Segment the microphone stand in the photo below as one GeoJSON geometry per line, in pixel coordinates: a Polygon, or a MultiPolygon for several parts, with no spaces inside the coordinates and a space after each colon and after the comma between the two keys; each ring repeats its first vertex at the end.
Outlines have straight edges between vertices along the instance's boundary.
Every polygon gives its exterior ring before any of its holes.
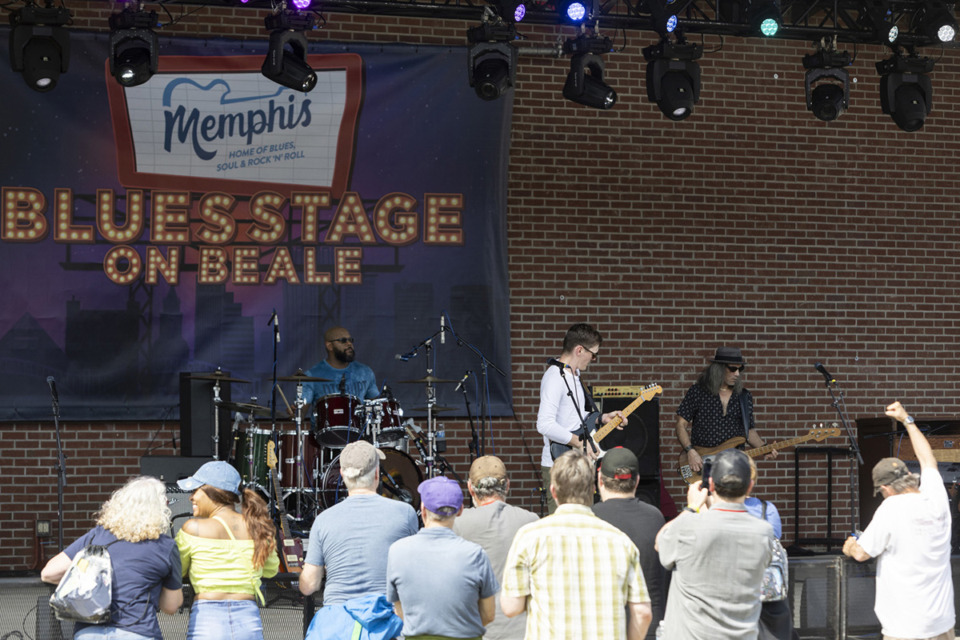
{"type": "Polygon", "coordinates": [[[489,424],[492,442],[493,421],[489,399],[490,394],[488,368],[492,368],[503,377],[506,377],[506,373],[494,363],[488,360],[481,350],[474,345],[461,338],[454,329],[452,319],[445,330],[453,334],[458,346],[464,346],[477,355],[480,360],[481,387],[483,391],[481,395],[479,415],[480,421],[480,442],[478,455],[485,455],[485,448],[487,425],[489,424]]]}
{"type": "Polygon", "coordinates": [[[59,421],[60,414],[58,398],[55,392],[52,395],[52,412],[54,417],[57,455],[57,460],[56,469],[58,482],[57,491],[57,499],[58,507],[57,511],[58,527],[58,552],[64,550],[63,537],[63,529],[64,511],[63,507],[64,489],[67,483],[66,476],[66,457],[63,449],[61,437],[61,431],[59,421]]]}
{"type": "MultiPolygon", "coordinates": [[[[858,470],[864,463],[860,450],[846,415],[845,401],[843,392],[836,380],[831,378],[825,381],[825,385],[832,398],[832,405],[837,412],[846,432],[850,446],[850,457],[856,461],[850,466],[851,514],[852,531],[859,530],[859,515],[857,507],[858,491],[858,470]]],[[[828,531],[828,537],[832,533],[828,531]]]]}
{"type": "Polygon", "coordinates": [[[476,428],[470,407],[466,385],[462,381],[459,388],[463,395],[465,406],[467,412],[469,425],[471,432],[471,441],[469,444],[471,462],[481,455],[479,452],[479,447],[478,432],[476,428]]]}
{"type": "Polygon", "coordinates": [[[529,462],[535,478],[537,479],[536,485],[539,496],[539,500],[540,508],[539,515],[542,519],[546,512],[547,498],[546,489],[543,485],[541,477],[540,466],[535,461],[525,436],[521,431],[521,436],[525,450],[528,456],[529,462]]]}

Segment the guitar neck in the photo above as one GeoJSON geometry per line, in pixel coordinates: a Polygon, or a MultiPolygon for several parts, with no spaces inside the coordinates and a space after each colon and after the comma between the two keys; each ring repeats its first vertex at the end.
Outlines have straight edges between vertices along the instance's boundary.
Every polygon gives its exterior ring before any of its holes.
{"type": "Polygon", "coordinates": [[[272,482],[277,504],[279,518],[284,539],[289,540],[291,539],[291,534],[287,520],[286,514],[281,492],[278,483],[275,469],[271,469],[272,482]]]}
{"type": "MultiPolygon", "coordinates": [[[[620,416],[616,416],[597,430],[593,437],[596,443],[598,443],[618,426],[622,423],[620,416]]],[[[639,396],[626,407],[622,411],[624,417],[628,416],[646,401],[643,396],[639,396]]]]}
{"type": "Polygon", "coordinates": [[[816,434],[808,434],[796,438],[780,441],[757,448],[744,451],[749,457],[756,457],[764,455],[773,451],[793,446],[815,438],[816,434]]]}

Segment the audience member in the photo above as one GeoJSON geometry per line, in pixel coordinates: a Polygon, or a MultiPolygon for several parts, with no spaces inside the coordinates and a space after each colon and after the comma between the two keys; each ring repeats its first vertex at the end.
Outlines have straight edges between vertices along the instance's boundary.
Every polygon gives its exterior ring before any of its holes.
{"type": "Polygon", "coordinates": [[[163,640],[156,613],[158,608],[166,614],[174,614],[183,602],[180,555],[174,542],[166,533],[170,528],[171,515],[164,484],[155,478],[139,477],[131,480],[111,495],[96,515],[96,526],[51,559],[41,571],[41,580],[56,585],[68,570],[74,557],[88,545],[110,545],[108,550],[114,571],[109,622],[101,624],[76,623],[74,639],[95,640],[101,638],[146,639],[163,640]]]}
{"type": "Polygon", "coordinates": [[[558,505],[556,513],[520,529],[509,551],[504,572],[501,605],[504,614],[511,617],[527,611],[526,640],[639,640],[645,637],[651,618],[651,608],[641,567],[639,551],[626,534],[597,517],[590,508],[593,501],[593,467],[585,454],[572,449],[556,459],[550,473],[550,491],[558,505]]]}
{"type": "Polygon", "coordinates": [[[874,466],[872,473],[875,492],[883,494],[883,501],[859,539],[853,535],[845,543],[842,552],[860,562],[877,557],[875,612],[881,623],[884,640],[910,639],[950,640],[954,639],[955,609],[950,555],[951,523],[948,497],[930,444],[898,401],[886,407],[886,414],[904,425],[920,466],[920,475],[910,473],[904,462],[897,458],[884,458],[874,466]]]}
{"type": "Polygon", "coordinates": [[[688,505],[678,517],[664,526],[657,536],[657,547],[663,567],[673,570],[666,606],[662,637],[668,640],[684,640],[707,638],[714,640],[751,640],[757,638],[761,605],[759,597],[765,569],[771,561],[773,531],[769,523],[750,516],[743,503],[752,486],[749,457],[737,449],[728,449],[717,454],[713,461],[708,490],[698,481],[688,487],[688,505]],[[709,510],[699,513],[711,493],[715,500],[709,510]]]}
{"type": "MultiPolygon", "coordinates": [[[[454,522],[453,531],[465,539],[480,545],[488,555],[496,577],[501,582],[508,551],[516,533],[521,527],[539,519],[536,515],[524,509],[508,504],[506,500],[510,485],[503,462],[495,456],[482,456],[471,464],[467,486],[475,508],[464,510],[454,522]]],[[[513,618],[506,618],[500,609],[499,602],[495,599],[497,614],[493,622],[487,625],[483,640],[522,640],[525,633],[526,616],[522,614],[513,618]]]]}
{"type": "Polygon", "coordinates": [[[421,514],[425,527],[417,534],[394,543],[389,550],[387,568],[387,597],[394,605],[397,615],[403,618],[403,634],[407,640],[483,639],[485,628],[495,617],[494,596],[500,588],[487,555],[479,545],[460,538],[452,529],[455,519],[462,511],[463,493],[458,483],[442,476],[423,481],[418,488],[421,498],[421,514]]]}
{"type": "Polygon", "coordinates": [[[665,523],[662,513],[655,507],[637,498],[635,494],[639,481],[639,462],[635,454],[627,448],[618,447],[606,452],[597,473],[598,488],[602,502],[593,505],[592,509],[597,516],[621,530],[633,541],[640,554],[640,561],[652,609],[652,620],[646,636],[650,640],[655,637],[656,629],[664,615],[665,597],[665,572],[654,547],[657,534],[665,523]]]}

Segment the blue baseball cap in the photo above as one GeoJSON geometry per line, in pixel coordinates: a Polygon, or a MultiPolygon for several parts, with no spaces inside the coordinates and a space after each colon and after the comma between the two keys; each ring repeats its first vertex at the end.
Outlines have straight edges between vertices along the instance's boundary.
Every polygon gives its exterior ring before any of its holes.
{"type": "Polygon", "coordinates": [[[427,480],[421,483],[418,488],[423,504],[427,510],[440,515],[451,515],[461,508],[463,501],[463,492],[458,482],[443,476],[439,476],[427,480]]]}
{"type": "Polygon", "coordinates": [[[178,486],[185,491],[193,491],[205,485],[220,489],[238,495],[241,479],[239,472],[232,466],[224,461],[212,461],[204,464],[190,477],[182,479],[177,482],[178,486]]]}

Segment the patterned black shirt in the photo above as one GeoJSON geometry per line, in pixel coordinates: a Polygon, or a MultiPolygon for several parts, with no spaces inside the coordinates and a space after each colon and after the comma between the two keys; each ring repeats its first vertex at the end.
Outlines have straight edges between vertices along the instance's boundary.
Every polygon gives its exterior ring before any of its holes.
{"type": "MultiPolygon", "coordinates": [[[[677,410],[677,414],[692,424],[691,437],[691,445],[698,447],[714,447],[731,438],[744,436],[743,420],[741,414],[739,394],[733,394],[727,403],[727,414],[723,416],[723,408],[719,396],[712,394],[704,387],[698,383],[690,387],[677,410]]],[[[755,428],[752,395],[745,388],[743,392],[748,409],[750,430],[755,428]]]]}

